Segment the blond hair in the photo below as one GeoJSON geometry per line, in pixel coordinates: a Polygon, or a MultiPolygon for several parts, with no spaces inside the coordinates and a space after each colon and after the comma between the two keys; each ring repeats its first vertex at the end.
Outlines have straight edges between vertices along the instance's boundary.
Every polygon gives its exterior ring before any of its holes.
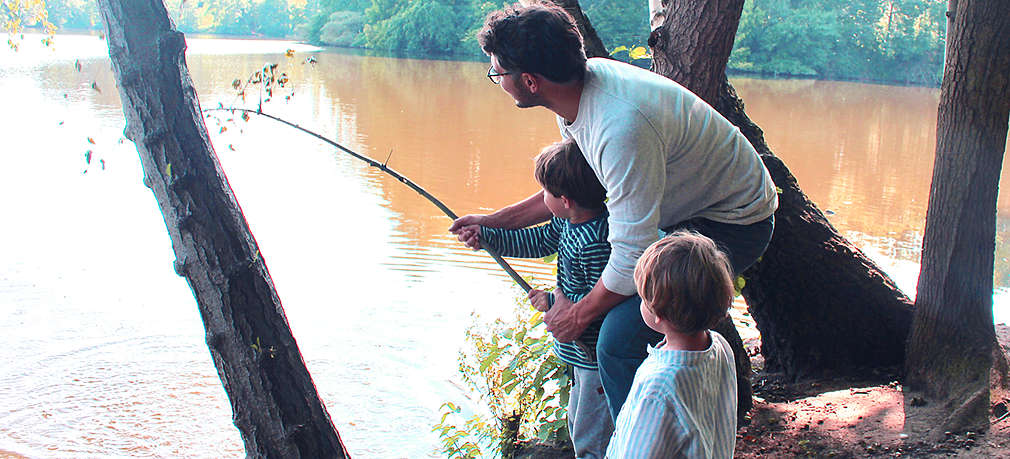
{"type": "Polygon", "coordinates": [[[634,277],[638,292],[646,306],[658,317],[672,324],[678,332],[691,333],[712,328],[726,316],[734,295],[730,264],[726,256],[710,238],[692,231],[680,230],[658,241],[647,248],[637,262],[634,277]]]}

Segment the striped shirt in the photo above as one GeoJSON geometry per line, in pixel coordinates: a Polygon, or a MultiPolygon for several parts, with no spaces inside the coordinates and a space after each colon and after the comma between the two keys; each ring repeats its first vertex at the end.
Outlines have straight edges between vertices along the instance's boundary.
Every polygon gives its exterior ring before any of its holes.
{"type": "Polygon", "coordinates": [[[648,347],[649,355],[637,371],[628,397],[616,420],[615,429],[607,451],[607,458],[731,458],[734,452],[736,436],[737,387],[733,353],[725,338],[713,331],[709,331],[713,343],[705,351],[686,351],[662,349],[665,341],[654,347],[648,347]]]}
{"type": "MultiPolygon", "coordinates": [[[[604,213],[585,222],[573,224],[564,219],[555,217],[547,224],[514,230],[482,227],[481,236],[488,245],[504,256],[523,258],[538,258],[557,253],[557,287],[571,302],[578,302],[595,286],[607,263],[610,255],[610,245],[607,241],[608,230],[607,215],[604,213]]],[[[589,325],[577,341],[564,343],[555,341],[554,351],[562,361],[570,365],[592,370],[598,369],[596,362],[596,345],[603,318],[602,316],[589,325]]],[[[553,305],[553,294],[549,299],[553,305]]]]}

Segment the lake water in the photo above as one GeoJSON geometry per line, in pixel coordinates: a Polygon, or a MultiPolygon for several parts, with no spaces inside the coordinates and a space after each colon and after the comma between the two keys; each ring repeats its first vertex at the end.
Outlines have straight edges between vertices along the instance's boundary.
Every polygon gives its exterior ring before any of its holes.
{"type": "MultiPolygon", "coordinates": [[[[240,457],[244,449],[204,341],[204,331],[190,289],[172,270],[172,247],[152,194],[144,185],[135,146],[122,137],[124,121],[103,40],[89,36],[59,36],[53,48],[43,48],[29,35],[18,53],[0,50],[0,89],[4,99],[0,216],[0,349],[0,450],[32,457],[154,456],[240,457]]],[[[436,457],[437,437],[429,431],[444,400],[475,409],[457,374],[456,355],[475,313],[490,317],[509,314],[519,291],[486,255],[465,250],[445,231],[450,222],[435,207],[399,183],[308,136],[267,120],[231,121],[226,114],[207,122],[215,148],[266,260],[310,372],[350,453],[358,457],[436,457]]],[[[204,108],[241,104],[230,84],[272,61],[291,77],[292,85],[264,105],[264,110],[310,128],[389,165],[433,193],[459,214],[492,210],[535,193],[531,157],[559,135],[550,113],[542,109],[520,110],[484,76],[487,63],[400,59],[342,54],[282,41],[189,39],[188,64],[204,108]]],[[[907,293],[914,294],[932,163],[938,90],[821,81],[733,79],[753,119],[765,130],[769,143],[835,225],[884,267],[907,293]]],[[[1010,286],[1007,239],[1010,203],[1005,193],[999,197],[995,313],[997,323],[1010,321],[1005,290],[1010,286]]],[[[542,284],[550,284],[551,267],[538,261],[517,261],[513,266],[542,284]]],[[[753,327],[740,307],[733,312],[745,336],[754,336],[753,327]]],[[[255,106],[257,94],[249,93],[245,106],[255,106]]]]}

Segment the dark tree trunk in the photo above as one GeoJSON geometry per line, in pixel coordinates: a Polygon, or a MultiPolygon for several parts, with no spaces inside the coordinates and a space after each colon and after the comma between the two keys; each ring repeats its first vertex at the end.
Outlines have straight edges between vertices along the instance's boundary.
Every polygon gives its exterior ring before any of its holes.
{"type": "Polygon", "coordinates": [[[649,42],[653,52],[653,71],[674,80],[692,91],[711,105],[715,106],[725,75],[729,57],[731,53],[743,6],[744,0],[717,0],[711,1],[689,0],[667,0],[662,2],[665,13],[664,23],[652,32],[649,42]]]}
{"type": "Polygon", "coordinates": [[[161,0],[98,1],[127,123],[126,136],[136,143],[144,171],[144,183],[152,189],[165,220],[177,259],[175,270],[186,278],[194,293],[206,330],[206,342],[233,409],[234,420],[250,457],[345,457],[345,450],[308,373],[291,332],[265,264],[208,139],[200,107],[184,60],[185,41],[183,35],[174,29],[161,0]]]}
{"type": "Polygon", "coordinates": [[[583,38],[584,46],[587,57],[609,57],[609,54],[587,17],[583,13],[578,0],[550,0],[555,4],[565,9],[575,20],[583,38]]]}
{"type": "Polygon", "coordinates": [[[784,164],[773,155],[764,140],[762,131],[745,114],[743,104],[726,78],[725,71],[744,0],[668,0],[663,2],[665,21],[650,37],[655,68],[701,96],[741,130],[761,155],[781,193],[775,231],[767,252],[759,262],[744,273],[747,282],[743,294],[762,336],[762,349],[768,370],[780,371],[793,378],[810,377],[831,373],[856,373],[868,367],[893,367],[903,363],[905,338],[911,321],[911,302],[880,269],[835,230],[816,207],[802,192],[784,164]]]}
{"type": "Polygon", "coordinates": [[[925,228],[915,317],[908,345],[907,385],[943,402],[949,416],[941,431],[988,428],[989,389],[995,338],[992,311],[992,301],[997,193],[1010,112],[1010,9],[1007,3],[972,0],[951,1],[951,19],[947,37],[947,51],[938,114],[936,154],[925,228]]]}

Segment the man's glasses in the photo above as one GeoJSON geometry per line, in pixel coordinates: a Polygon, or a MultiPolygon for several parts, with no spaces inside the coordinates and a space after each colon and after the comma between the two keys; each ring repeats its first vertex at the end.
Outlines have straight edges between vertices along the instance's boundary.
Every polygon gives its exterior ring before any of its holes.
{"type": "Polygon", "coordinates": [[[496,73],[494,70],[493,65],[488,69],[487,76],[494,84],[500,84],[503,76],[512,74],[508,72],[496,73]]]}

